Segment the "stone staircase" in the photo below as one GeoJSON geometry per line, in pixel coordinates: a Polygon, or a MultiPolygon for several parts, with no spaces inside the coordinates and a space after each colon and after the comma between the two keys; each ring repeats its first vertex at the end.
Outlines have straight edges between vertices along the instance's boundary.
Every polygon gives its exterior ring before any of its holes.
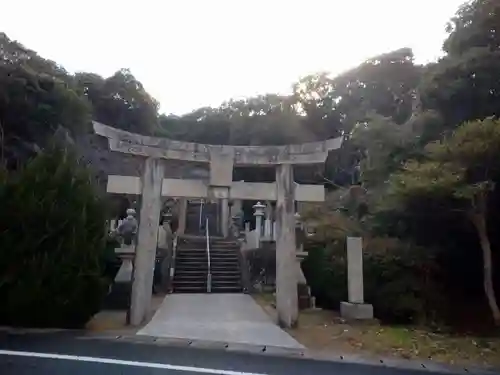
{"type": "Polygon", "coordinates": [[[207,203],[201,204],[201,200],[196,200],[188,200],[186,214],[186,227],[185,231],[187,234],[205,236],[205,225],[207,218],[209,225],[209,234],[217,236],[221,234],[217,225],[218,220],[218,206],[214,203],[207,203]],[[201,223],[200,220],[200,209],[201,211],[201,223]]]}
{"type": "MultiPolygon", "coordinates": [[[[207,293],[207,283],[208,267],[206,245],[206,238],[201,236],[183,236],[178,238],[176,257],[175,273],[173,283],[173,293],[207,293]]],[[[222,238],[210,237],[210,257],[212,282],[211,293],[242,293],[241,275],[238,252],[239,252],[239,244],[235,241],[231,241],[222,238]]]]}

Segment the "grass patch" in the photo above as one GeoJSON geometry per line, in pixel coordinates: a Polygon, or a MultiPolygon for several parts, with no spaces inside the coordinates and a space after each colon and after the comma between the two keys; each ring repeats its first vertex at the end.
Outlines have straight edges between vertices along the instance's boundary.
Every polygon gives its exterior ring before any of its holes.
{"type": "MultiPolygon", "coordinates": [[[[315,309],[300,312],[299,327],[288,332],[309,349],[330,353],[334,356],[341,354],[356,354],[368,357],[396,357],[410,359],[432,360],[453,365],[469,365],[495,367],[500,368],[500,337],[485,338],[481,337],[436,333],[421,327],[380,325],[377,321],[353,322],[347,322],[339,317],[337,313],[325,310],[315,309]]],[[[254,296],[255,300],[268,312],[272,311],[271,305],[275,302],[272,294],[262,294],[254,296]]]]}

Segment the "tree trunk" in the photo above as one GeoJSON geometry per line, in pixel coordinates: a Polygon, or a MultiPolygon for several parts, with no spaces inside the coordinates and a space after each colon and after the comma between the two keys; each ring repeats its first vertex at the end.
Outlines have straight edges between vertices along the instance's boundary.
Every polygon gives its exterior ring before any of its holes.
{"type": "Polygon", "coordinates": [[[500,310],[497,303],[495,293],[493,281],[493,276],[492,255],[490,241],[487,233],[485,197],[483,196],[479,198],[478,211],[470,213],[470,218],[477,230],[483,255],[483,268],[484,266],[483,277],[484,289],[493,318],[496,326],[500,326],[500,310]]]}

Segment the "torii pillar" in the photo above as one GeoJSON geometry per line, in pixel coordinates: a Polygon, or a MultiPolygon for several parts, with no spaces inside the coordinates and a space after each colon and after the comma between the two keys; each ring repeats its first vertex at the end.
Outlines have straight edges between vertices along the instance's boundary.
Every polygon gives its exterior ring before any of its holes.
{"type": "Polygon", "coordinates": [[[296,271],[296,247],[295,224],[295,196],[293,174],[293,166],[290,164],[281,164],[276,167],[276,179],[277,193],[276,214],[277,226],[278,230],[276,244],[276,303],[278,314],[279,324],[283,327],[293,327],[297,325],[298,315],[298,301],[296,271]]]}
{"type": "Polygon", "coordinates": [[[147,158],[144,163],[143,172],[141,180],[142,194],[142,199],[140,211],[137,243],[135,255],[131,297],[130,316],[130,325],[137,326],[143,323],[147,317],[151,303],[152,295],[151,289],[153,284],[155,259],[156,255],[159,221],[161,210],[161,193],[164,170],[161,160],[156,158],[147,158]]]}

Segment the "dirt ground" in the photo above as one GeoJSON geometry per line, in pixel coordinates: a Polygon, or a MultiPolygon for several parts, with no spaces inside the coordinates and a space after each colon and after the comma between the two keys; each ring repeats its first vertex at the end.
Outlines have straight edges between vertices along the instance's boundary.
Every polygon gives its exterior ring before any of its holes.
{"type": "Polygon", "coordinates": [[[158,295],[153,295],[149,317],[148,321],[139,327],[131,327],[126,324],[126,320],[127,312],[124,310],[103,310],[98,313],[87,323],[86,328],[87,331],[95,333],[102,332],[114,332],[122,334],[134,334],[149,322],[152,317],[163,301],[165,295],[156,294],[158,295]]]}
{"type": "MultiPolygon", "coordinates": [[[[331,354],[335,356],[350,354],[362,355],[368,358],[379,357],[395,357],[400,358],[430,360],[455,365],[469,365],[500,368],[500,337],[490,338],[435,333],[423,328],[407,326],[400,326],[380,325],[377,320],[361,322],[345,322],[336,312],[318,309],[313,309],[300,312],[298,328],[287,331],[307,348],[325,354],[331,354]]],[[[255,295],[255,300],[275,319],[276,313],[274,306],[274,297],[267,295],[255,295]]]]}

